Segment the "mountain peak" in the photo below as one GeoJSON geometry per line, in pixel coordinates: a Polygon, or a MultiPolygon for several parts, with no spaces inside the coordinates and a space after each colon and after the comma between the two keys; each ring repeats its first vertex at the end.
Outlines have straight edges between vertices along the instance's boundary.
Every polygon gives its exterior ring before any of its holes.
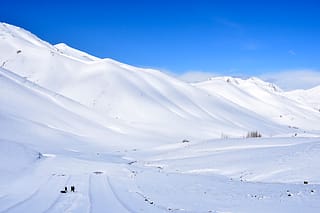
{"type": "Polygon", "coordinates": [[[264,81],[261,79],[256,77],[252,77],[245,79],[244,79],[237,77],[225,76],[222,76],[218,77],[214,77],[210,78],[206,81],[198,83],[196,84],[208,84],[220,82],[225,82],[232,85],[239,87],[239,86],[243,87],[244,86],[256,86],[260,88],[265,89],[272,92],[282,92],[282,90],[276,85],[272,83],[264,81]]]}
{"type": "Polygon", "coordinates": [[[12,44],[23,46],[27,44],[30,45],[34,45],[51,49],[55,49],[54,48],[51,44],[42,40],[30,32],[22,28],[6,23],[1,22],[3,23],[0,23],[0,39],[8,40],[7,41],[7,42],[12,44]]]}
{"type": "Polygon", "coordinates": [[[90,61],[97,61],[101,59],[97,57],[96,57],[84,52],[77,49],[73,48],[68,45],[64,43],[59,43],[53,46],[57,49],[57,51],[68,56],[70,56],[81,60],[90,61]]]}

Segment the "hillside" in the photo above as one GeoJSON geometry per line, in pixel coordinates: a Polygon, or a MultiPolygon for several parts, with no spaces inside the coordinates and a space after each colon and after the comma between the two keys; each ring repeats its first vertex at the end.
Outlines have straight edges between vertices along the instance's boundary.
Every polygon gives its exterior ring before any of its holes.
{"type": "MultiPolygon", "coordinates": [[[[246,80],[229,77],[216,77],[204,82],[194,84],[197,88],[201,88],[211,94],[218,95],[238,105],[274,122],[293,127],[297,127],[301,129],[316,130],[314,124],[318,123],[319,116],[313,108],[307,105],[307,101],[296,101],[295,96],[284,92],[274,84],[268,83],[256,78],[250,78],[246,80]]],[[[317,100],[315,94],[309,101],[317,100]]],[[[311,92],[307,94],[311,94],[311,92]]]]}
{"type": "MultiPolygon", "coordinates": [[[[308,125],[311,117],[313,122],[319,123],[319,116],[307,109],[303,109],[296,103],[280,97],[276,91],[267,91],[267,93],[260,93],[266,89],[258,85],[250,92],[256,94],[253,106],[248,99],[237,100],[237,93],[242,93],[244,88],[238,88],[231,92],[233,97],[222,96],[219,92],[215,93],[204,91],[196,86],[185,83],[156,70],[138,68],[109,59],[100,59],[61,44],[53,46],[22,29],[6,24],[1,24],[0,55],[0,62],[3,67],[39,85],[82,104],[107,117],[117,119],[136,128],[161,134],[174,135],[181,137],[202,138],[219,137],[222,133],[237,137],[241,137],[249,131],[258,130],[267,135],[287,134],[293,131],[287,126],[296,126],[308,130],[314,130],[308,125]],[[258,103],[265,106],[265,100],[260,97],[256,97],[260,94],[268,96],[266,101],[275,102],[272,106],[274,113],[261,113],[255,110],[258,103]],[[282,110],[274,109],[278,107],[278,102],[282,110]]],[[[225,91],[226,85],[214,84],[216,91],[225,91]]]]}
{"type": "Polygon", "coordinates": [[[316,110],[320,112],[320,86],[318,86],[307,90],[297,90],[286,92],[286,95],[291,98],[303,104],[306,104],[310,106],[316,110]]]}

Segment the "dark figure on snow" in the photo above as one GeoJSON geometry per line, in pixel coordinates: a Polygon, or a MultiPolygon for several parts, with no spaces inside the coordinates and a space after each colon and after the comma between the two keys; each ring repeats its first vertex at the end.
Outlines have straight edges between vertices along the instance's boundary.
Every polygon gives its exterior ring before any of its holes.
{"type": "Polygon", "coordinates": [[[60,193],[67,193],[67,187],[65,187],[64,190],[61,190],[60,193]]]}
{"type": "Polygon", "coordinates": [[[73,186],[71,186],[71,192],[75,192],[75,187],[73,186]]]}

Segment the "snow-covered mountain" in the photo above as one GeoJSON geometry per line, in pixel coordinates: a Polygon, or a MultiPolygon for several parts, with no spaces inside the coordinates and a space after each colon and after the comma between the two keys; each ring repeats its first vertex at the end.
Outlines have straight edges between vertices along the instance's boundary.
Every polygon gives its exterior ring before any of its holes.
{"type": "Polygon", "coordinates": [[[268,212],[317,212],[320,208],[320,163],[320,140],[319,87],[305,91],[282,92],[277,86],[255,78],[245,80],[231,77],[220,77],[194,84],[183,82],[154,69],[143,69],[124,64],[111,59],[101,59],[72,48],[64,44],[51,45],[25,30],[5,23],[0,23],[0,212],[18,213],[27,211],[36,213],[45,212],[55,213],[66,212],[84,213],[119,212],[268,212]],[[259,131],[264,138],[249,139],[241,138],[251,131],[259,131]],[[75,192],[70,192],[70,186],[75,186],[75,192]]]}
{"type": "MultiPolygon", "coordinates": [[[[49,144],[54,145],[60,144],[65,147],[75,145],[73,141],[84,141],[91,140],[92,143],[101,141],[101,138],[106,138],[117,141],[121,139],[121,135],[130,134],[133,140],[138,132],[115,119],[102,118],[97,113],[80,104],[37,85],[7,70],[0,68],[0,77],[1,87],[0,94],[1,100],[0,111],[1,123],[0,121],[1,135],[1,139],[17,141],[23,141],[23,143],[39,146],[43,148],[49,144]],[[38,142],[43,140],[43,144],[38,142]]],[[[112,142],[104,145],[114,145],[112,142]]]]}
{"type": "MultiPolygon", "coordinates": [[[[290,93],[285,93],[275,85],[270,83],[265,82],[257,78],[250,78],[246,80],[229,77],[215,77],[217,78],[212,78],[207,81],[194,84],[195,86],[204,90],[212,94],[216,94],[228,100],[265,118],[284,125],[298,127],[304,129],[316,129],[314,124],[318,123],[319,118],[316,111],[303,101],[297,102],[294,97],[299,97],[301,96],[287,95],[290,93]]],[[[315,94],[310,100],[318,100],[315,94]]],[[[305,92],[311,95],[317,93],[311,93],[312,89],[310,92],[305,92]]]]}
{"type": "Polygon", "coordinates": [[[183,136],[188,128],[188,133],[185,137],[198,137],[207,138],[219,136],[223,133],[232,136],[241,137],[249,131],[258,130],[266,135],[285,134],[291,132],[288,126],[295,126],[307,130],[315,130],[309,125],[311,117],[313,123],[319,123],[319,116],[279,94],[278,89],[274,86],[257,79],[251,79],[253,87],[247,86],[242,82],[243,87],[236,86],[240,79],[233,79],[231,84],[221,84],[211,81],[213,90],[203,90],[204,83],[193,85],[180,81],[157,70],[138,68],[109,59],[100,59],[69,47],[65,44],[60,44],[53,46],[22,29],[14,26],[2,23],[0,29],[0,61],[1,67],[11,71],[41,86],[71,99],[98,112],[103,116],[116,119],[146,131],[158,132],[162,134],[183,136]],[[269,105],[268,113],[261,113],[265,106],[269,105]],[[222,95],[223,91],[231,95],[222,95]],[[239,92],[247,95],[239,96],[239,92]]]}
{"type": "Polygon", "coordinates": [[[320,112],[320,86],[319,86],[306,90],[297,90],[286,92],[286,96],[287,96],[303,104],[306,104],[312,107],[316,110],[320,112]]]}

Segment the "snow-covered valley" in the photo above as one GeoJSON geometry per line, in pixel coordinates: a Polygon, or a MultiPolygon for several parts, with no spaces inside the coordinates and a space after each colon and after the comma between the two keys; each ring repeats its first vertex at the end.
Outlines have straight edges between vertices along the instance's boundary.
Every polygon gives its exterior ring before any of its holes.
{"type": "Polygon", "coordinates": [[[110,59],[100,59],[62,44],[52,45],[43,41],[26,30],[1,22],[0,27],[0,198],[0,212],[70,212],[303,212],[318,212],[320,208],[320,155],[320,101],[317,87],[310,90],[284,92],[277,86],[256,78],[242,79],[227,77],[219,77],[193,84],[186,83],[157,70],[133,67],[110,59]],[[246,138],[247,134],[256,130],[262,138],[246,138]],[[65,186],[69,187],[67,193],[59,193],[65,186]],[[75,186],[75,192],[70,192],[71,185],[75,186]]]}

